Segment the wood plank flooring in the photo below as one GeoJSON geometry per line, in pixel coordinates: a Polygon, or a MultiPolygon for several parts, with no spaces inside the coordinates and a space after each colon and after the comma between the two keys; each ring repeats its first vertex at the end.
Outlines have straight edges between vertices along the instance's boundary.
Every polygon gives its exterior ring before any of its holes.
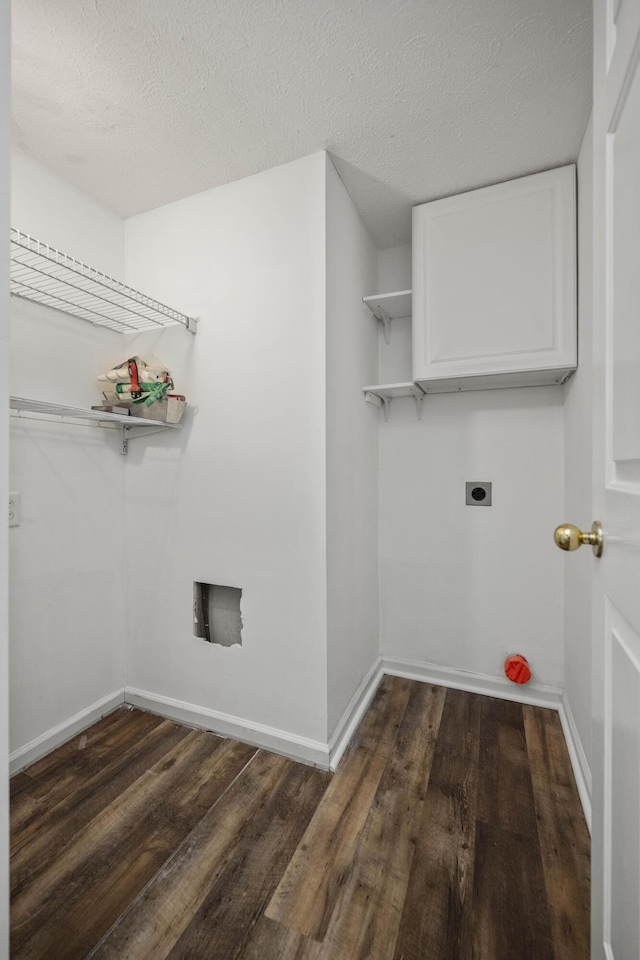
{"type": "Polygon", "coordinates": [[[589,960],[589,838],[556,712],[386,676],[335,775],[127,707],[109,716],[12,779],[12,957],[21,960],[376,960],[589,960]]]}

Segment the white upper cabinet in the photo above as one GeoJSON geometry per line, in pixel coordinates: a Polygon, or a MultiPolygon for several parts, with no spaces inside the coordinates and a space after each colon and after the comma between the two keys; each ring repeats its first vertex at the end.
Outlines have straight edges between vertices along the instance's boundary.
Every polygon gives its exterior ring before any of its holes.
{"type": "Polygon", "coordinates": [[[577,366],[576,307],[576,200],[575,167],[571,165],[417,206],[413,210],[413,377],[427,393],[563,383],[577,366]]]}

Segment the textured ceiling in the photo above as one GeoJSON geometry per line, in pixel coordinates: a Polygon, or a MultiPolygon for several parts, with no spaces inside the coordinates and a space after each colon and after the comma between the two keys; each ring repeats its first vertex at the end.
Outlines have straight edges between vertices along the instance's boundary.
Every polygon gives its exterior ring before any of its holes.
{"type": "Polygon", "coordinates": [[[589,115],[591,96],[591,0],[14,0],[14,140],[19,147],[124,217],[323,149],[328,149],[375,242],[386,247],[410,240],[410,205],[575,160],[589,115]]]}

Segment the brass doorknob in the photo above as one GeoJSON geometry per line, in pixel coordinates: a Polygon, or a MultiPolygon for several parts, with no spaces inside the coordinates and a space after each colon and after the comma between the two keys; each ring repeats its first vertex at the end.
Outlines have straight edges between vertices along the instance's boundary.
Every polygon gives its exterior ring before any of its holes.
{"type": "Polygon", "coordinates": [[[579,528],[572,524],[565,523],[557,527],[554,533],[554,539],[557,546],[561,549],[567,551],[572,551],[577,549],[581,546],[587,544],[591,545],[595,556],[600,558],[603,548],[603,532],[601,523],[596,520],[593,524],[590,532],[582,532],[579,528]]]}

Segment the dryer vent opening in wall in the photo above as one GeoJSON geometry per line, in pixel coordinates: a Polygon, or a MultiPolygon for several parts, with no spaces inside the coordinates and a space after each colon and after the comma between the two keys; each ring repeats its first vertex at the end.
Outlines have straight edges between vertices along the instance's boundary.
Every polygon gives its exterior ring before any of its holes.
{"type": "Polygon", "coordinates": [[[194,582],[194,635],[208,642],[228,647],[235,644],[242,645],[242,621],[240,607],[242,592],[240,588],[198,582],[194,582]]]}

